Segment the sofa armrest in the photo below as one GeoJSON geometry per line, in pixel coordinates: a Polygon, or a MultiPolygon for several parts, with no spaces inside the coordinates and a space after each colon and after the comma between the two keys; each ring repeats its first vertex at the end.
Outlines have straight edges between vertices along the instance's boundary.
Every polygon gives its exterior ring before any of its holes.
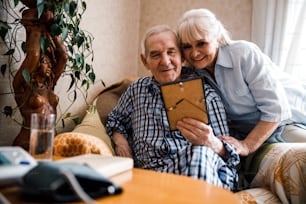
{"type": "Polygon", "coordinates": [[[253,156],[252,161],[254,161],[249,170],[254,173],[257,167],[258,171],[254,178],[251,182],[250,187],[255,188],[262,187],[268,189],[278,196],[282,203],[306,203],[306,147],[305,143],[274,143],[264,147],[260,151],[253,156]],[[256,167],[256,163],[258,164],[256,167]]]}

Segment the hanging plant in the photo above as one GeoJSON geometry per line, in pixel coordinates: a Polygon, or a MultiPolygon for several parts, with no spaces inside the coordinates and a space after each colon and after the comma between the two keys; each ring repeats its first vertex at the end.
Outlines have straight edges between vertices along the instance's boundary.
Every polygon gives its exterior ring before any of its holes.
{"type": "MultiPolygon", "coordinates": [[[[86,100],[88,88],[95,82],[96,78],[92,64],[94,57],[92,47],[93,37],[91,34],[80,28],[81,20],[86,9],[86,2],[82,0],[14,0],[13,2],[8,0],[1,0],[0,8],[3,12],[2,16],[3,20],[0,20],[0,35],[5,47],[4,52],[0,53],[7,58],[7,62],[1,65],[1,74],[10,79],[11,94],[13,93],[18,107],[12,107],[8,105],[3,108],[3,113],[7,116],[12,116],[18,109],[21,113],[23,118],[21,131],[15,140],[16,145],[25,146],[29,144],[23,144],[24,141],[28,142],[29,134],[29,114],[36,112],[56,112],[56,108],[58,103],[58,99],[54,92],[54,88],[59,77],[65,76],[69,76],[70,80],[69,86],[66,88],[68,92],[73,94],[72,103],[77,99],[79,92],[86,100]],[[24,27],[26,31],[26,41],[19,42],[18,34],[24,27]],[[21,63],[18,69],[15,68],[21,63]]],[[[64,126],[64,118],[72,115],[66,112],[66,116],[62,116],[62,121],[64,126]]]]}

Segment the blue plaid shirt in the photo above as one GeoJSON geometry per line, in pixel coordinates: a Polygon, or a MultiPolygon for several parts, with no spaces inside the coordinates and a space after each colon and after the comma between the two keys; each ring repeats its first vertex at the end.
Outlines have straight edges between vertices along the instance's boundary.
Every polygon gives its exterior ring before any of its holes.
{"type": "MultiPolygon", "coordinates": [[[[111,136],[114,130],[124,135],[127,139],[133,152],[135,167],[189,176],[196,178],[205,180],[210,183],[231,190],[235,190],[238,183],[238,177],[236,167],[240,161],[239,156],[229,144],[223,143],[227,151],[226,159],[223,159],[210,148],[203,146],[194,146],[183,137],[179,131],[170,131],[170,129],[160,90],[159,85],[152,77],[143,77],[131,84],[127,90],[121,97],[114,109],[108,116],[106,126],[108,134],[111,136]]],[[[204,87],[208,112],[211,126],[216,136],[225,135],[229,135],[224,108],[220,98],[216,93],[209,85],[205,83],[204,87]]]]}

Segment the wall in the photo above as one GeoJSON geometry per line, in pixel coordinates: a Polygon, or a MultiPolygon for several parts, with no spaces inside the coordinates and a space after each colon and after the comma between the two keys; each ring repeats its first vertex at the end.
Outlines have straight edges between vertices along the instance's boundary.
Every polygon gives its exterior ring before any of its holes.
{"type": "MultiPolygon", "coordinates": [[[[251,6],[252,0],[150,0],[86,0],[88,8],[82,22],[82,27],[92,33],[95,38],[93,45],[95,54],[94,63],[95,72],[97,76],[97,83],[90,89],[87,103],[90,103],[103,87],[98,80],[103,80],[107,86],[127,76],[140,76],[149,74],[140,63],[139,52],[141,38],[146,29],[154,25],[166,23],[175,28],[176,22],[183,12],[192,8],[198,8],[205,7],[216,13],[216,14],[232,34],[233,39],[242,39],[249,40],[251,33],[251,6]]],[[[0,146],[6,145],[10,145],[16,135],[18,134],[20,126],[0,113],[0,146]]],[[[55,90],[60,99],[60,104],[58,108],[58,114],[64,113],[70,103],[69,99],[70,95],[66,92],[69,82],[66,78],[61,78],[55,90]]],[[[77,102],[68,110],[76,116],[81,116],[85,113],[86,103],[80,95],[77,102]]],[[[14,104],[14,100],[5,95],[0,95],[0,109],[2,110],[5,104],[14,104]]],[[[7,78],[0,76],[0,94],[7,91],[7,78]]],[[[68,131],[73,128],[73,124],[71,120],[67,120],[65,129],[58,125],[57,132],[68,131]]],[[[3,62],[4,59],[0,58],[3,62]]]]}
{"type": "MultiPolygon", "coordinates": [[[[184,12],[191,9],[198,8],[206,8],[214,12],[218,19],[222,22],[225,27],[230,33],[233,39],[238,39],[251,40],[251,24],[252,0],[153,0],[155,1],[147,0],[141,0],[140,27],[140,31],[139,29],[140,36],[143,36],[146,30],[150,27],[159,24],[167,24],[173,28],[176,28],[177,21],[184,12]]],[[[140,65],[139,75],[145,75],[150,74],[140,65]]]]}
{"type": "MultiPolygon", "coordinates": [[[[87,9],[82,22],[81,26],[92,34],[95,38],[93,43],[94,55],[94,61],[93,65],[95,70],[96,78],[96,83],[90,90],[87,100],[88,103],[92,102],[94,96],[96,96],[104,87],[99,80],[103,80],[106,86],[127,76],[138,76],[138,64],[137,59],[138,51],[137,47],[139,35],[139,1],[121,0],[87,0],[87,9]]],[[[85,112],[86,105],[82,97],[78,97],[78,102],[73,104],[69,111],[77,115],[80,115],[85,112]]],[[[69,98],[65,97],[61,97],[60,110],[63,114],[68,104],[70,104],[69,98]]],[[[69,87],[69,80],[62,79],[58,84],[58,87],[69,87]]],[[[72,128],[73,124],[72,120],[66,120],[66,125],[65,130],[68,130],[72,128]]],[[[66,90],[58,88],[56,90],[58,95],[63,96],[67,95],[66,90]]],[[[64,130],[60,125],[57,129],[60,132],[64,130]]]]}
{"type": "MultiPolygon", "coordinates": [[[[127,76],[137,76],[138,68],[138,63],[137,59],[138,51],[137,47],[139,31],[139,0],[87,0],[87,8],[81,26],[93,34],[94,38],[93,46],[94,52],[94,61],[93,65],[95,70],[97,81],[95,85],[90,89],[87,103],[91,102],[93,98],[103,87],[99,80],[103,80],[106,85],[110,85],[111,83],[122,79],[127,76]]],[[[10,145],[17,134],[19,133],[20,125],[4,115],[0,113],[0,146],[6,145],[10,145]]],[[[55,93],[59,96],[60,100],[58,108],[58,114],[65,114],[67,109],[71,103],[72,94],[67,92],[71,78],[61,78],[55,88],[55,93]]],[[[3,77],[0,73],[0,111],[6,105],[16,106],[12,95],[1,95],[10,91],[7,85],[8,81],[8,77],[3,77]]],[[[68,111],[75,116],[81,116],[85,113],[86,103],[81,94],[68,111]]],[[[65,128],[63,128],[59,120],[56,130],[59,132],[73,129],[73,123],[71,119],[67,119],[65,123],[65,128]]],[[[16,119],[20,121],[20,117],[17,113],[16,119]]],[[[1,61],[5,60],[2,56],[1,61]]],[[[20,37],[24,39],[25,35],[20,37]]],[[[1,54],[3,49],[0,48],[1,54]]]]}

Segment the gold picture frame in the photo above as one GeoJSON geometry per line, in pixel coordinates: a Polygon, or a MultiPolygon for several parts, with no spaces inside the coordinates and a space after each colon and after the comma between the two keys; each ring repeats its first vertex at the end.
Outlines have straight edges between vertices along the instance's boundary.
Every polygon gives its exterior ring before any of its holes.
{"type": "Polygon", "coordinates": [[[172,130],[176,130],[176,123],[184,117],[188,117],[193,118],[208,124],[208,117],[206,105],[206,101],[203,86],[203,78],[197,78],[195,79],[189,79],[177,81],[169,83],[163,84],[160,87],[164,104],[167,114],[167,116],[171,131],[172,130]]]}

